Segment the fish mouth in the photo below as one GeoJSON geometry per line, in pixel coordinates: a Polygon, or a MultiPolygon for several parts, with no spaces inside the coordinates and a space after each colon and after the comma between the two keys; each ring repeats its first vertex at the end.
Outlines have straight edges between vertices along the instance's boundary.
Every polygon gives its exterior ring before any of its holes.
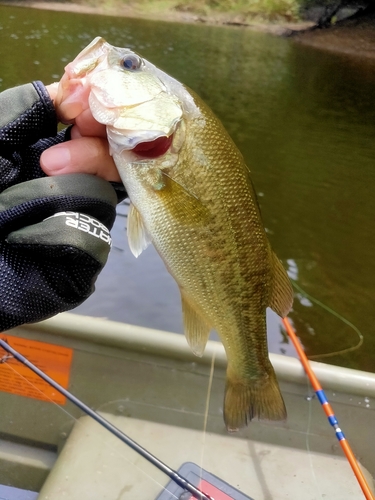
{"type": "Polygon", "coordinates": [[[168,131],[130,130],[124,130],[115,128],[107,125],[107,135],[110,146],[110,154],[124,155],[130,162],[137,161],[157,159],[167,153],[171,148],[175,149],[176,128],[168,131]]]}
{"type": "Polygon", "coordinates": [[[143,158],[152,159],[157,158],[165,154],[169,149],[173,141],[173,134],[169,136],[161,136],[151,141],[147,141],[138,143],[131,151],[139,156],[143,158]]]}

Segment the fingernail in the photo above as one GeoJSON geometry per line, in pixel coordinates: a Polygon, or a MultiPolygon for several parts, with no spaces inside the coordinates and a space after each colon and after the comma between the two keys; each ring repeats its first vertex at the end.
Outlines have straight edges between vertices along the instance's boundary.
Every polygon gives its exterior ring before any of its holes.
{"type": "Polygon", "coordinates": [[[41,165],[44,170],[47,169],[48,173],[55,172],[59,171],[64,169],[70,165],[71,158],[70,149],[64,146],[55,146],[50,148],[43,152],[41,156],[41,165]]]}

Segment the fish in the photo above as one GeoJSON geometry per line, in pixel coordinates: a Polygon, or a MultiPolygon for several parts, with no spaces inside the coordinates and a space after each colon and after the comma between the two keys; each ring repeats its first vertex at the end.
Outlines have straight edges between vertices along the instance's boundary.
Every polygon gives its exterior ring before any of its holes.
{"type": "Polygon", "coordinates": [[[235,431],[246,426],[253,419],[286,420],[286,410],[274,370],[269,359],[266,330],[266,308],[270,308],[284,318],[293,306],[293,291],[287,274],[271,247],[264,228],[255,190],[250,177],[250,171],[242,155],[218,118],[196,93],[130,49],[113,46],[98,36],[67,66],[59,87],[58,97],[60,105],[72,110],[70,118],[87,102],[94,118],[105,125],[111,153],[131,202],[128,218],[127,236],[131,251],[137,258],[152,242],[180,290],[184,333],[194,355],[202,356],[211,330],[216,330],[226,351],[227,365],[223,408],[224,422],[228,431],[235,431]]]}

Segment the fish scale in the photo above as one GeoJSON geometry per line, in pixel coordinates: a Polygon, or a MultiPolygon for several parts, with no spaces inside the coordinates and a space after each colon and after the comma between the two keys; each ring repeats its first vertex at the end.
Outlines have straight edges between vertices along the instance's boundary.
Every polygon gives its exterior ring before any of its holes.
{"type": "Polygon", "coordinates": [[[244,426],[254,417],[274,420],[285,419],[286,411],[274,371],[268,357],[266,330],[266,308],[271,307],[283,318],[292,307],[293,293],[287,274],[270,247],[261,219],[260,211],[247,167],[241,154],[219,120],[196,94],[130,50],[113,47],[98,37],[67,67],[61,95],[69,95],[69,80],[77,86],[77,78],[84,77],[84,86],[96,94],[91,110],[95,119],[106,125],[113,157],[132,204],[128,219],[128,237],[131,250],[137,257],[151,241],[180,288],[185,335],[194,353],[202,356],[211,328],[217,331],[226,351],[228,361],[224,405],[224,420],[228,430],[232,431],[244,426]],[[158,98],[158,86],[166,104],[161,112],[158,106],[144,105],[144,96],[149,96],[149,103],[158,98]],[[152,141],[162,141],[169,140],[162,154],[152,157],[152,141]],[[126,105],[127,88],[132,88],[132,106],[126,105]],[[142,156],[142,142],[149,141],[147,158],[142,156]],[[131,56],[132,70],[122,62],[131,56]],[[120,100],[126,104],[116,107],[112,104],[120,100]],[[126,123],[126,129],[118,128],[120,123],[126,123]],[[137,88],[140,96],[137,105],[137,88]]]}

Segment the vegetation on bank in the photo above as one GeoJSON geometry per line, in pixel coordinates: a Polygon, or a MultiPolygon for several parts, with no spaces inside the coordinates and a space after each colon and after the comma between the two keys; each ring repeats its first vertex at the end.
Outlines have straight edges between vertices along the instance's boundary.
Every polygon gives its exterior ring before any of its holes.
{"type": "MultiPolygon", "coordinates": [[[[345,8],[350,4],[358,4],[358,0],[311,0],[186,0],[68,0],[64,1],[111,10],[120,10],[130,7],[141,14],[146,14],[169,12],[182,12],[194,15],[219,19],[224,15],[230,21],[241,23],[249,23],[255,20],[264,21],[298,21],[309,16],[307,12],[314,11],[325,15],[337,10],[341,7],[345,8]]],[[[359,3],[363,5],[367,2],[363,0],[359,3]]]]}
{"type": "Polygon", "coordinates": [[[315,27],[321,28],[330,26],[346,19],[355,17],[362,18],[375,16],[375,0],[0,0],[0,3],[11,5],[32,5],[36,7],[57,10],[69,10],[85,12],[94,12],[104,14],[172,21],[199,22],[206,22],[212,24],[262,25],[262,28],[280,34],[289,34],[293,31],[315,27]]]}
{"type": "MultiPolygon", "coordinates": [[[[192,0],[190,1],[175,1],[175,9],[189,11],[204,15],[216,14],[224,13],[229,14],[247,19],[259,16],[269,19],[283,17],[289,19],[297,19],[301,0],[192,0]]],[[[142,0],[146,2],[151,0],[142,0]]]]}

